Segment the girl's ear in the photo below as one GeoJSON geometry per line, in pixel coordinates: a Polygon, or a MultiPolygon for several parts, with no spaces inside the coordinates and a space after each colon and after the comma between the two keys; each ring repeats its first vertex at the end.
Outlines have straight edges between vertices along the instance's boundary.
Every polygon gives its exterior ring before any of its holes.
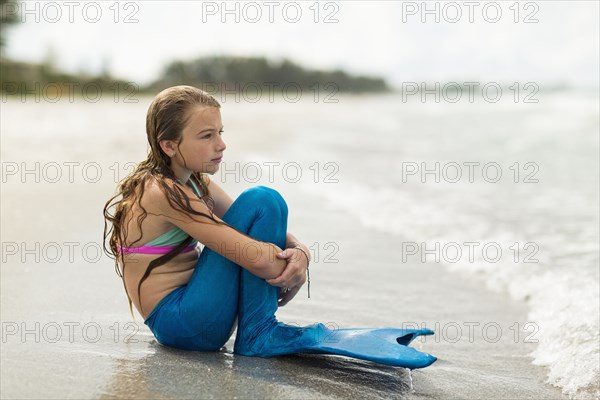
{"type": "Polygon", "coordinates": [[[175,143],[176,142],[174,142],[170,140],[160,140],[159,144],[162,150],[167,156],[171,157],[175,156],[177,147],[175,143]]]}

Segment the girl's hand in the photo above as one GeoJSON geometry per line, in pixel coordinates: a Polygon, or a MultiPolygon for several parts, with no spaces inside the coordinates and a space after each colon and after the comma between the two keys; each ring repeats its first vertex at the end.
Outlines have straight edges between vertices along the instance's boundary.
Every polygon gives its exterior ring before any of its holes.
{"type": "Polygon", "coordinates": [[[307,278],[306,272],[308,264],[308,261],[305,254],[301,250],[293,248],[288,248],[277,254],[277,257],[281,259],[286,259],[287,264],[281,275],[273,279],[265,280],[269,284],[277,287],[293,289],[297,287],[298,289],[306,282],[307,278]]]}
{"type": "Polygon", "coordinates": [[[282,288],[278,299],[278,306],[281,307],[285,306],[288,302],[292,300],[299,291],[301,287],[299,285],[288,290],[285,289],[287,288],[282,288]]]}

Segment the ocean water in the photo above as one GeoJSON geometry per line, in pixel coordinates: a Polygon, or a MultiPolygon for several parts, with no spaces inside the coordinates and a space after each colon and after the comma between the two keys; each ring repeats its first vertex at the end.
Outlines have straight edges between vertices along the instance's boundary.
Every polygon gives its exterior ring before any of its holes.
{"type": "Polygon", "coordinates": [[[538,103],[528,104],[505,101],[493,104],[477,99],[472,104],[406,103],[395,95],[341,102],[336,112],[347,117],[334,121],[328,120],[326,111],[314,124],[316,129],[303,131],[292,144],[308,159],[316,153],[335,165],[339,184],[304,185],[305,190],[345,210],[365,226],[397,236],[399,251],[404,260],[443,265],[453,272],[477,276],[490,290],[509,294],[515,300],[526,302],[529,310],[527,327],[528,339],[538,345],[532,355],[534,364],[548,367],[548,383],[558,386],[571,398],[598,398],[600,373],[599,278],[599,100],[597,92],[563,92],[540,93],[538,103]]]}

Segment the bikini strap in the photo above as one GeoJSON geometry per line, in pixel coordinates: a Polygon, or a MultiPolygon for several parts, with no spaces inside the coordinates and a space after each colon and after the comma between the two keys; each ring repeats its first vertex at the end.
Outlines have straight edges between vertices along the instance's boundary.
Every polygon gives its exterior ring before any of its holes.
{"type": "Polygon", "coordinates": [[[201,198],[203,197],[200,191],[200,190],[192,179],[189,179],[190,182],[192,186],[192,188],[197,195],[201,198]]]}

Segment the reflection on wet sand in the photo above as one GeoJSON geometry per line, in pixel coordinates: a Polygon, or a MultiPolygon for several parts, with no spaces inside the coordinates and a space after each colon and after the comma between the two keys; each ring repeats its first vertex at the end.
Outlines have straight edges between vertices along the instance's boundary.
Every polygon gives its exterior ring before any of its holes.
{"type": "Polygon", "coordinates": [[[126,356],[118,359],[113,377],[101,398],[233,398],[287,398],[296,397],[307,398],[324,397],[345,399],[359,397],[381,398],[402,397],[410,392],[409,376],[406,370],[339,356],[319,355],[292,355],[267,359],[254,357],[246,357],[232,354],[233,339],[218,353],[185,351],[162,346],[152,338],[138,346],[147,346],[144,356],[126,356]]]}

